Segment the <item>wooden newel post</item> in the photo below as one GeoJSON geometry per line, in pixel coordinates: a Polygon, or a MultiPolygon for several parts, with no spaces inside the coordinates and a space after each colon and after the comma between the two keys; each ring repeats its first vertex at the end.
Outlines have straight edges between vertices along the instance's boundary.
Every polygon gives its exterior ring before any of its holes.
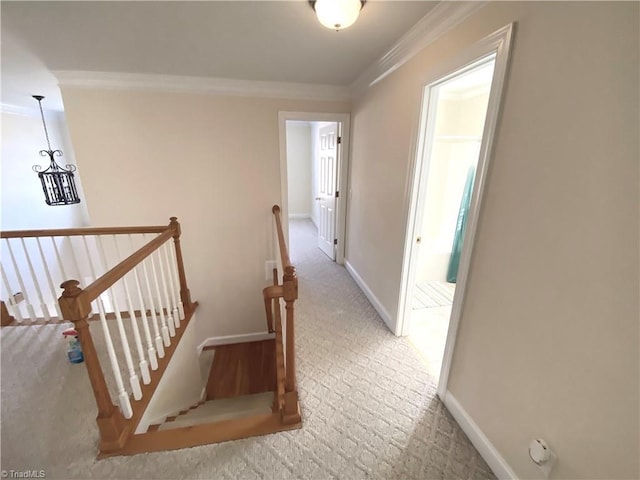
{"type": "Polygon", "coordinates": [[[192,304],[189,290],[187,284],[180,242],[181,229],[177,217],[171,217],[169,226],[174,232],[173,236],[178,270],[180,285],[180,295],[182,303],[185,309],[189,308],[190,310],[192,304]]]}
{"type": "Polygon", "coordinates": [[[294,315],[294,303],[298,296],[297,280],[296,269],[292,265],[285,268],[283,276],[283,297],[286,303],[286,391],[294,391],[296,388],[295,350],[294,315]]]}
{"type": "Polygon", "coordinates": [[[299,424],[301,420],[299,411],[298,394],[296,384],[296,369],[295,346],[294,303],[298,296],[298,281],[295,267],[290,262],[281,222],[281,208],[277,205],[273,205],[272,210],[275,219],[278,242],[284,272],[283,273],[282,296],[286,305],[286,343],[284,408],[282,414],[282,420],[284,424],[299,424]]]}
{"type": "Polygon", "coordinates": [[[297,423],[300,419],[298,404],[298,396],[296,384],[295,332],[294,311],[294,303],[298,296],[298,283],[295,266],[288,266],[284,268],[283,281],[283,297],[286,303],[286,376],[284,410],[284,419],[285,423],[297,423]]]}
{"type": "Polygon", "coordinates": [[[100,433],[100,451],[104,453],[122,448],[126,439],[126,432],[123,415],[120,411],[112,402],[92,338],[87,320],[91,310],[91,305],[83,295],[83,291],[79,286],[79,282],[75,280],[67,280],[60,285],[64,290],[59,300],[59,305],[64,318],[73,322],[82,348],[85,363],[98,408],[97,422],[100,433]]]}

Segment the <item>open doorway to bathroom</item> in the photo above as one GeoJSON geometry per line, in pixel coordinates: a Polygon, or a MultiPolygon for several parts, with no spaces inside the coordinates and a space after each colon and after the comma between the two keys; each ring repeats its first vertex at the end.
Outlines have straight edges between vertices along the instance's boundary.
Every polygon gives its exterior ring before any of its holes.
{"type": "Polygon", "coordinates": [[[423,358],[427,369],[435,378],[439,378],[459,274],[460,261],[473,194],[495,64],[495,54],[449,76],[439,83],[432,84],[426,91],[423,108],[426,114],[421,133],[423,145],[421,152],[417,202],[414,223],[414,243],[411,258],[407,303],[405,307],[405,333],[423,358]]]}

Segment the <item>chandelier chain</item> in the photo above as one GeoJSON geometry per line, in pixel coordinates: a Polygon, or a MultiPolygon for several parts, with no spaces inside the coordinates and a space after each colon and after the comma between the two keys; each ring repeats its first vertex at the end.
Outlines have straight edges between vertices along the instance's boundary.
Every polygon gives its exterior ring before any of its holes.
{"type": "Polygon", "coordinates": [[[42,98],[37,98],[37,96],[34,96],[38,101],[42,120],[46,139],[48,146],[49,151],[51,151],[51,148],[49,136],[44,117],[43,110],[41,102],[42,98]]]}

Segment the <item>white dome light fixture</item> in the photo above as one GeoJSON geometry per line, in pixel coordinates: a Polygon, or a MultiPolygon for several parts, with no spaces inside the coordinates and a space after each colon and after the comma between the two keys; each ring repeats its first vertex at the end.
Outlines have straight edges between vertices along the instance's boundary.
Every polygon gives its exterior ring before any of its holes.
{"type": "Polygon", "coordinates": [[[354,24],[357,19],[365,1],[357,0],[317,0],[310,2],[316,13],[318,19],[321,24],[326,27],[338,31],[344,29],[354,24]]]}

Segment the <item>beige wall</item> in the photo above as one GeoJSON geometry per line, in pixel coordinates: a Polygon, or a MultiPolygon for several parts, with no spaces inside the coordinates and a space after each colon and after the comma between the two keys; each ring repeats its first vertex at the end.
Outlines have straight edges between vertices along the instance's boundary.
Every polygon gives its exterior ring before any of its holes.
{"type": "Polygon", "coordinates": [[[79,167],[82,172],[92,225],[139,225],[168,223],[170,216],[177,216],[182,225],[185,268],[193,299],[200,302],[196,335],[197,342],[213,336],[241,334],[267,330],[261,291],[268,283],[265,279],[265,261],[273,258],[271,205],[281,202],[278,132],[278,111],[349,112],[349,105],[345,103],[298,101],[190,94],[71,88],[63,88],[64,105],[79,167]]]}
{"type": "Polygon", "coordinates": [[[466,46],[514,20],[517,24],[510,69],[485,198],[448,388],[520,477],[541,477],[527,456],[528,441],[541,435],[560,456],[551,478],[639,478],[638,211],[638,84],[638,3],[495,3],[485,8],[426,49],[391,76],[360,94],[353,107],[352,186],[348,220],[347,258],[392,316],[397,310],[408,192],[408,173],[415,142],[422,81],[466,46]]]}

